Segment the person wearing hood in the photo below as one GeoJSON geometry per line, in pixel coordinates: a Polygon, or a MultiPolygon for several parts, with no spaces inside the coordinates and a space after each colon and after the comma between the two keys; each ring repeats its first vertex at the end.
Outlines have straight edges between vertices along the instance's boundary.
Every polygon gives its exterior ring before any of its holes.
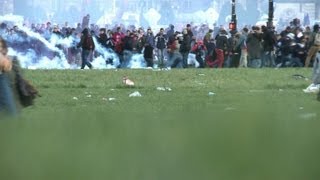
{"type": "Polygon", "coordinates": [[[225,61],[228,56],[228,49],[230,45],[229,44],[228,37],[229,39],[227,31],[224,29],[220,29],[219,34],[215,37],[216,43],[216,47],[218,50],[222,50],[224,55],[223,62],[225,62],[225,61]]]}
{"type": "Polygon", "coordinates": [[[94,52],[95,47],[93,39],[89,32],[89,29],[87,28],[85,28],[82,33],[81,39],[79,44],[77,46],[82,48],[82,52],[81,56],[82,58],[82,62],[81,69],[84,69],[86,65],[91,69],[92,69],[92,64],[90,62],[93,60],[90,58],[94,57],[90,55],[94,52]]]}

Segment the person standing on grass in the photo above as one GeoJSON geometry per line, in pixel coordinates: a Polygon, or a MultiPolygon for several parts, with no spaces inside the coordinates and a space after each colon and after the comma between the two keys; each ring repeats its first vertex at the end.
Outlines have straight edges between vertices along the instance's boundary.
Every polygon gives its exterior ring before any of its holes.
{"type": "MultiPolygon", "coordinates": [[[[216,43],[216,49],[218,49],[219,52],[223,51],[223,58],[221,63],[218,64],[222,64],[227,61],[225,60],[227,60],[229,55],[228,54],[228,49],[230,46],[228,38],[229,38],[228,35],[227,31],[224,29],[220,29],[219,34],[215,37],[216,43]]],[[[229,67],[229,63],[228,62],[227,67],[229,67]]],[[[216,53],[217,50],[215,50],[216,53]]],[[[214,58],[213,58],[214,60],[216,59],[214,58]]]]}
{"type": "Polygon", "coordinates": [[[155,45],[155,38],[153,33],[150,27],[149,29],[148,27],[146,36],[145,38],[146,40],[144,53],[144,57],[147,64],[147,67],[153,67],[153,52],[155,45]]]}
{"type": "Polygon", "coordinates": [[[260,32],[260,28],[257,26],[253,26],[252,29],[252,31],[248,34],[246,44],[247,42],[249,63],[249,67],[256,68],[260,68],[261,66],[262,61],[261,60],[262,54],[261,56],[262,50],[262,35],[260,32]]]}
{"type": "Polygon", "coordinates": [[[247,47],[247,43],[246,43],[248,35],[248,28],[243,28],[242,32],[241,32],[237,46],[239,46],[241,50],[241,54],[240,59],[239,67],[242,67],[247,68],[247,60],[248,54],[247,47]]]}
{"type": "Polygon", "coordinates": [[[0,117],[2,113],[8,114],[13,116],[17,114],[17,109],[14,98],[13,91],[10,85],[11,84],[9,80],[8,73],[11,71],[12,67],[12,63],[7,56],[7,46],[5,41],[1,38],[0,39],[0,117]]]}
{"type": "Polygon", "coordinates": [[[184,29],[183,32],[183,37],[181,42],[180,51],[180,52],[182,56],[182,62],[183,68],[188,68],[188,56],[191,49],[191,39],[187,29],[184,29]]]}
{"type": "Polygon", "coordinates": [[[82,52],[81,56],[82,58],[82,62],[81,69],[84,69],[86,65],[91,69],[92,69],[92,64],[90,63],[92,60],[88,59],[94,57],[89,55],[94,52],[95,47],[93,39],[89,32],[88,28],[85,28],[82,33],[82,35],[80,43],[79,42],[78,47],[82,47],[82,52]]]}
{"type": "Polygon", "coordinates": [[[155,36],[156,48],[157,50],[158,64],[159,67],[164,67],[164,52],[166,48],[167,37],[164,33],[164,30],[165,29],[161,28],[159,33],[155,36]]]}
{"type": "Polygon", "coordinates": [[[262,67],[275,67],[275,47],[277,42],[276,37],[273,31],[274,30],[272,30],[265,26],[262,26],[262,40],[263,38],[262,45],[263,49],[262,60],[262,67]]]}
{"type": "Polygon", "coordinates": [[[308,55],[305,62],[305,67],[309,67],[310,62],[316,55],[319,50],[320,52],[320,27],[317,23],[313,28],[313,32],[310,37],[309,40],[309,46],[310,48],[308,52],[308,55]]]}
{"type": "MultiPolygon", "coordinates": [[[[316,93],[318,92],[319,94],[320,86],[320,51],[316,54],[316,58],[314,62],[313,69],[312,80],[312,84],[307,87],[307,88],[303,90],[306,93],[316,93]]],[[[319,96],[318,94],[318,98],[319,98],[320,98],[319,96]]],[[[320,99],[318,99],[319,101],[320,99]]]]}

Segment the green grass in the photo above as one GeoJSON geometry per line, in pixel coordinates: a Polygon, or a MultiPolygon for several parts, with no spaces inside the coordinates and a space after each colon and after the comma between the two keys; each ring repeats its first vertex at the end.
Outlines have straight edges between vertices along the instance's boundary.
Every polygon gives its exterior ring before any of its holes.
{"type": "Polygon", "coordinates": [[[137,70],[48,71],[44,70],[26,71],[25,74],[39,90],[43,97],[37,99],[34,107],[23,109],[20,118],[0,121],[0,179],[34,180],[39,179],[98,180],[102,179],[115,180],[234,180],[296,180],[304,179],[308,180],[319,179],[320,142],[319,119],[318,111],[319,105],[314,94],[304,94],[301,90],[311,83],[302,79],[293,79],[292,74],[301,74],[308,77],[311,73],[309,69],[213,69],[189,69],[165,71],[137,70]],[[122,77],[125,75],[136,82],[136,86],[132,88],[122,86],[122,77]],[[143,97],[128,97],[134,91],[139,91],[143,97]],[[156,87],[170,87],[173,91],[158,91],[156,87]],[[110,102],[108,98],[116,98],[110,102]],[[214,96],[208,93],[215,92],[214,96]]]}

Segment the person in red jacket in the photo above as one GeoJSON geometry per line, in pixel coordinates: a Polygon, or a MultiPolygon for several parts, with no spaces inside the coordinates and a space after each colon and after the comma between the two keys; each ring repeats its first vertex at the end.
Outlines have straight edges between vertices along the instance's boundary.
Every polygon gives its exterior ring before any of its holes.
{"type": "Polygon", "coordinates": [[[123,63],[123,40],[125,36],[126,35],[122,32],[121,31],[121,27],[118,27],[116,32],[113,35],[114,49],[118,56],[120,60],[120,64],[123,63]]]}
{"type": "Polygon", "coordinates": [[[204,68],[204,59],[207,49],[203,42],[201,41],[197,41],[192,48],[191,51],[193,53],[196,55],[196,59],[199,64],[199,68],[204,68]]]}

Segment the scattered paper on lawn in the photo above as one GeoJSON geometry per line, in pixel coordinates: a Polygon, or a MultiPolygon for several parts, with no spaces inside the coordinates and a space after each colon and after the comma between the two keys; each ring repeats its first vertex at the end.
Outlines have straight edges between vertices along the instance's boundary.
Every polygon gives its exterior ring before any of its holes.
{"type": "Polygon", "coordinates": [[[140,92],[136,91],[132,93],[128,96],[131,97],[141,97],[142,96],[140,92]]]}

